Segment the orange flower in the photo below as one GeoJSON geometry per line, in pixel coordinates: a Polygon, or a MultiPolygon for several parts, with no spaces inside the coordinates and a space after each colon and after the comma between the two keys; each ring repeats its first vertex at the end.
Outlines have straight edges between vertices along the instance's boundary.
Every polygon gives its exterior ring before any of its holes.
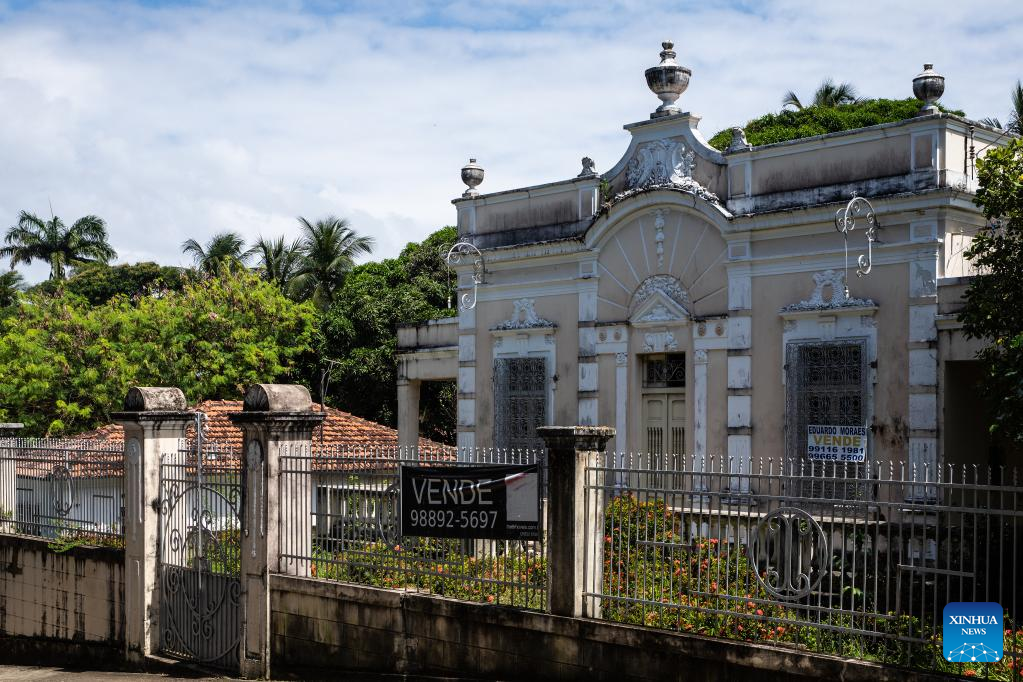
{"type": "Polygon", "coordinates": [[[496,600],[495,599],[494,595],[488,595],[487,598],[488,603],[492,603],[496,600]]]}
{"type": "Polygon", "coordinates": [[[757,609],[756,611],[756,615],[761,616],[765,615],[762,609],[757,609]]]}

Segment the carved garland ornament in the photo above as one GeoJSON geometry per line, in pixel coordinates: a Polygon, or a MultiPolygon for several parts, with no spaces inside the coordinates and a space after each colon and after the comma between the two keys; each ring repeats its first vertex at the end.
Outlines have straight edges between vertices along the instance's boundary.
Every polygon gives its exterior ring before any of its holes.
{"type": "Polygon", "coordinates": [[[514,311],[512,315],[509,319],[499,323],[493,328],[496,330],[507,330],[524,329],[548,327],[554,327],[555,325],[552,321],[539,317],[535,310],[535,299],[529,298],[523,298],[514,301],[514,311]]]}
{"type": "MultiPolygon", "coordinates": [[[[648,299],[656,293],[660,293],[684,308],[688,309],[689,297],[681,282],[676,278],[670,275],[655,275],[644,280],[633,295],[632,310],[636,310],[648,299]]],[[[647,316],[653,314],[655,307],[647,316]]]]}
{"type": "Polygon", "coordinates": [[[696,155],[682,140],[666,139],[644,143],[638,146],[634,155],[626,167],[626,190],[614,197],[616,201],[646,190],[663,188],[676,189],[688,192],[712,202],[720,203],[718,197],[694,180],[692,176],[696,163],[696,155]]]}
{"type": "Polygon", "coordinates": [[[809,299],[783,307],[780,312],[810,311],[841,308],[875,306],[874,301],[870,299],[850,298],[845,298],[845,272],[830,269],[813,274],[815,287],[809,299]],[[825,299],[824,292],[829,286],[831,290],[829,298],[825,299]]]}

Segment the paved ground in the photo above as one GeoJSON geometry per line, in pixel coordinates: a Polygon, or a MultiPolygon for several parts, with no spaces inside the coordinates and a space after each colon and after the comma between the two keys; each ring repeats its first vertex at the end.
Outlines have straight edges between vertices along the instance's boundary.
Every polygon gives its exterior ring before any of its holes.
{"type": "MultiPolygon", "coordinates": [[[[150,680],[154,682],[175,682],[181,680],[187,680],[191,682],[200,682],[204,680],[225,680],[230,678],[218,678],[202,677],[201,675],[181,677],[170,674],[147,674],[124,672],[107,672],[78,670],[56,666],[36,666],[0,665],[0,680],[5,681],[11,680],[28,681],[44,680],[48,682],[70,681],[77,682],[83,682],[95,680],[99,682],[120,682],[130,680],[150,680]]],[[[183,671],[179,674],[188,674],[188,671],[183,671]]]]}

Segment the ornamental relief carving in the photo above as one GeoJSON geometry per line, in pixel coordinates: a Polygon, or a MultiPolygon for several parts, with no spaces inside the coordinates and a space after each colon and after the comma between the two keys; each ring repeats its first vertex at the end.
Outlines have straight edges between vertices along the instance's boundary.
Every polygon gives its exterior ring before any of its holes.
{"type": "Polygon", "coordinates": [[[548,327],[556,327],[555,323],[544,318],[539,317],[535,310],[535,299],[529,298],[523,298],[513,301],[514,310],[512,315],[509,319],[499,323],[493,328],[496,330],[507,330],[524,329],[548,327]]]}
{"type": "Polygon", "coordinates": [[[875,305],[874,300],[846,297],[845,275],[843,271],[830,269],[813,274],[813,279],[815,286],[809,298],[800,302],[783,307],[780,312],[791,312],[821,310],[854,307],[871,307],[875,305]],[[826,290],[829,295],[825,296],[826,290]]]}
{"type": "Polygon", "coordinates": [[[696,166],[696,154],[680,139],[662,139],[640,144],[625,168],[625,190],[614,197],[611,204],[639,192],[650,189],[665,188],[679,189],[716,203],[720,203],[717,196],[705,188],[692,177],[696,166]]]}

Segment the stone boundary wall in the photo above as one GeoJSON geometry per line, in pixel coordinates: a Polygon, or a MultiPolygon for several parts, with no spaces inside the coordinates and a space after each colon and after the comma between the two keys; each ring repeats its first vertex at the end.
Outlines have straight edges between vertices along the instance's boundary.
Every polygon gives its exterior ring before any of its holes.
{"type": "Polygon", "coordinates": [[[123,654],[125,631],[124,596],[124,551],[119,549],[88,547],[75,547],[61,553],[52,551],[45,540],[0,534],[0,638],[0,644],[9,654],[20,647],[12,638],[25,637],[58,642],[74,642],[75,646],[97,644],[116,648],[119,655],[123,654]]]}
{"type": "Polygon", "coordinates": [[[658,680],[761,682],[831,679],[847,682],[932,682],[957,678],[766,646],[687,635],[587,619],[562,617],[416,594],[274,574],[270,577],[272,674],[277,675],[307,671],[351,671],[474,678],[592,680],[658,680]]]}

